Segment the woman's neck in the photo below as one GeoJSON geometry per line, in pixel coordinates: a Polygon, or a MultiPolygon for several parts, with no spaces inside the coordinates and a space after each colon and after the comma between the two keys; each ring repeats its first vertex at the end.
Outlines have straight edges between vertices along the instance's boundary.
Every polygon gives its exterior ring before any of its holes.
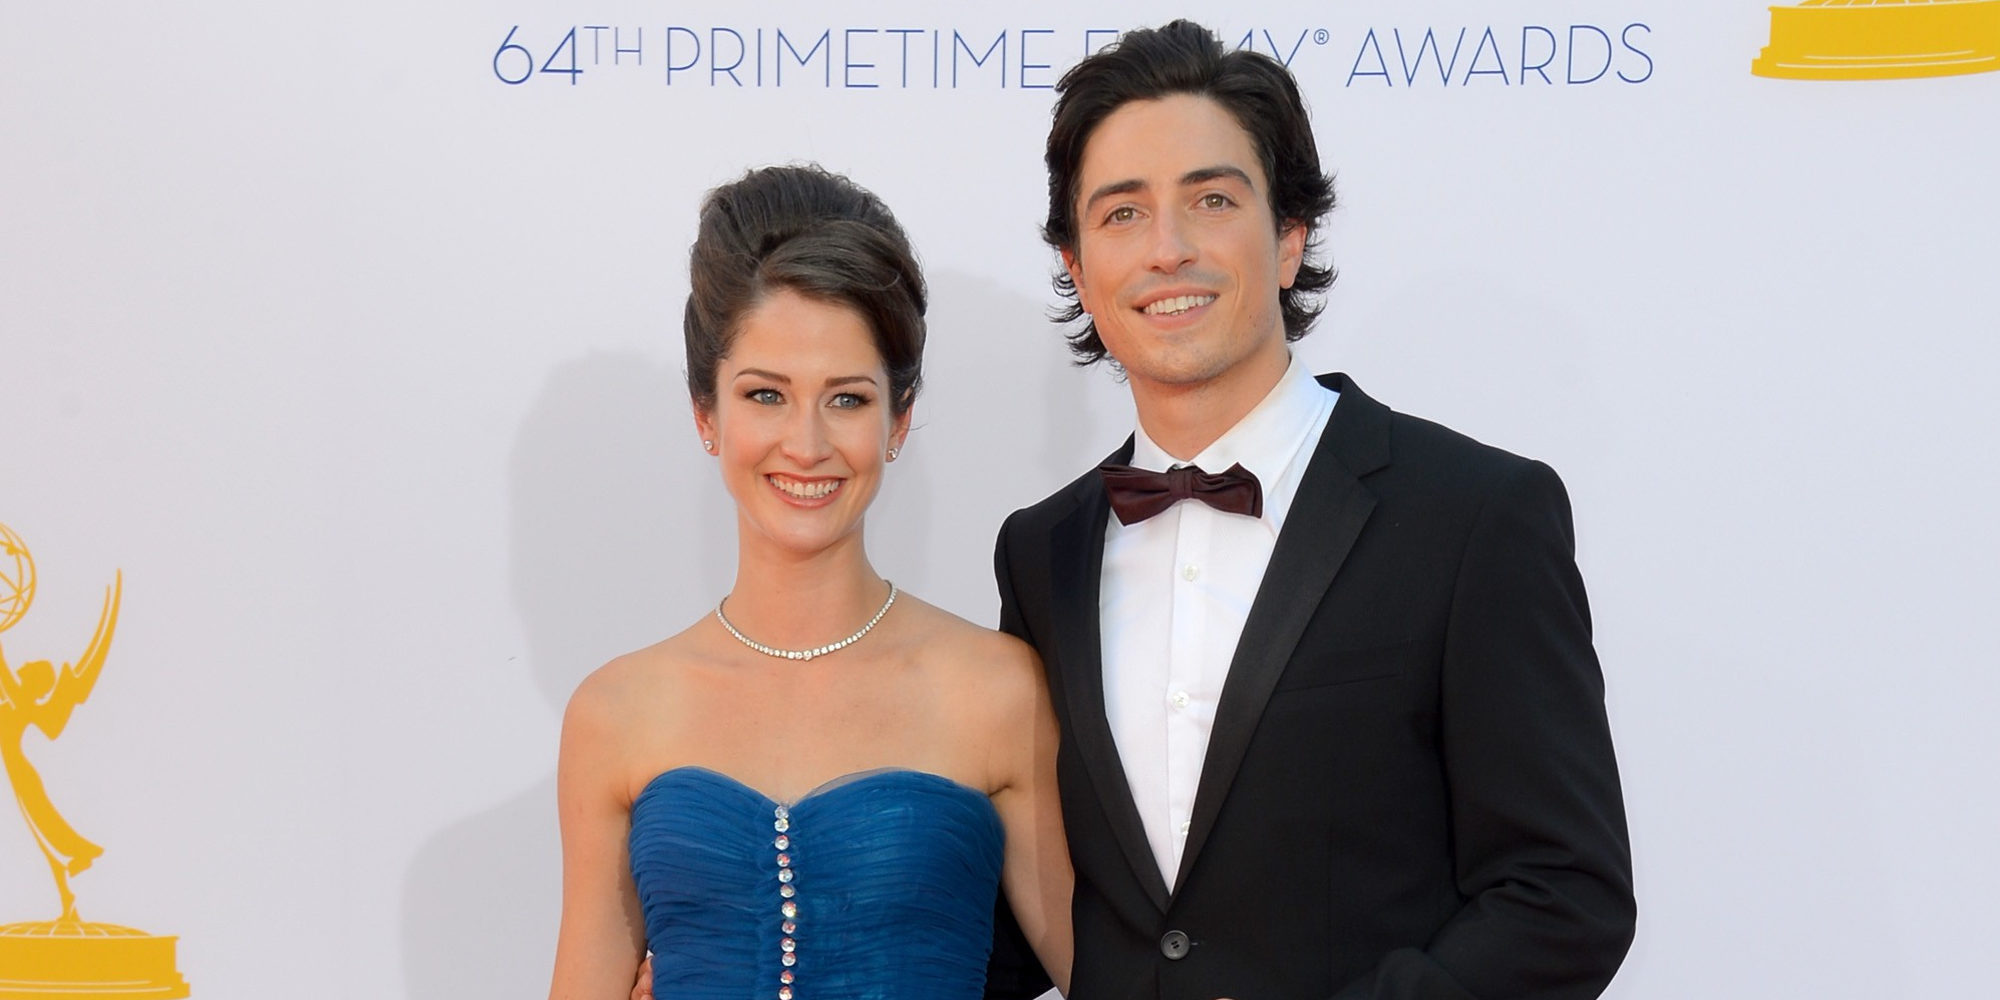
{"type": "Polygon", "coordinates": [[[803,557],[766,541],[739,534],[738,571],[724,611],[733,625],[747,636],[764,644],[787,649],[808,648],[844,638],[866,623],[883,604],[889,589],[868,561],[860,530],[827,548],[803,557]]]}

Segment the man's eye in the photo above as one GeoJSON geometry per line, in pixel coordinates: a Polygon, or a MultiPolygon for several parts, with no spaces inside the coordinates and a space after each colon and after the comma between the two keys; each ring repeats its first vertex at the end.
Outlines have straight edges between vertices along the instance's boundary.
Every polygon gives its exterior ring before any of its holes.
{"type": "Polygon", "coordinates": [[[1121,223],[1128,222],[1136,218],[1136,209],[1129,206],[1122,206],[1112,210],[1106,217],[1106,221],[1112,223],[1121,223]]]}
{"type": "Polygon", "coordinates": [[[751,390],[745,394],[745,398],[761,405],[777,405],[783,403],[783,396],[779,391],[771,388],[759,388],[751,390]]]}
{"type": "Polygon", "coordinates": [[[1218,193],[1210,193],[1202,196],[1201,203],[1203,207],[1211,209],[1219,209],[1228,207],[1233,203],[1228,196],[1218,193]]]}

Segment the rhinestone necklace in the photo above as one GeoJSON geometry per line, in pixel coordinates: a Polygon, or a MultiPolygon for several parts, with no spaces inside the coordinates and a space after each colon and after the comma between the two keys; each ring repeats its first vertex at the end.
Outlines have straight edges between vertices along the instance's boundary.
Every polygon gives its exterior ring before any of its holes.
{"type": "Polygon", "coordinates": [[[888,597],[875,614],[856,632],[841,640],[805,650],[787,650],[765,645],[749,638],[736,628],[725,615],[726,595],[718,604],[715,614],[719,622],[734,638],[755,651],[773,657],[792,660],[808,660],[840,650],[859,640],[871,631],[883,618],[895,602],[898,592],[893,581],[886,581],[889,585],[888,597]]]}

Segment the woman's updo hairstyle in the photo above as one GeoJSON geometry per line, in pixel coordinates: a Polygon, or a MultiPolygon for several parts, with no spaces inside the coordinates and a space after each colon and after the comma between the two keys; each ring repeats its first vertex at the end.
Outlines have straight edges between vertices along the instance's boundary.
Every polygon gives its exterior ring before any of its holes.
{"type": "Polygon", "coordinates": [[[927,293],[915,254],[905,234],[881,200],[846,178],[813,165],[760,168],[710,192],[702,204],[696,239],[690,252],[691,289],[684,313],[688,389],[697,406],[711,411],[716,403],[719,365],[729,352],[745,315],[771,294],[785,288],[807,298],[847,306],[864,318],[886,367],[891,412],[899,416],[909,409],[920,385],[927,293]]]}

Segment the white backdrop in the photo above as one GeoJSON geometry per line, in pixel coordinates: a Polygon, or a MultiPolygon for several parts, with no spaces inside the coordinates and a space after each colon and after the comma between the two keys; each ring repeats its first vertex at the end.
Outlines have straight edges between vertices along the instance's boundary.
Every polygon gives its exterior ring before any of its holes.
{"type": "MultiPolygon", "coordinates": [[[[608,657],[677,630],[707,610],[732,580],[732,515],[688,422],[677,330],[697,198],[750,165],[814,159],[881,192],[909,228],[933,280],[932,351],[918,429],[871,519],[876,564],[899,583],[974,620],[996,619],[989,550],[998,521],[1093,464],[1130,429],[1129,398],[1104,370],[1074,371],[1050,325],[1040,149],[1055,76],[1111,30],[1184,12],[1093,0],[983,14],[912,2],[67,3],[9,0],[0,23],[0,521],[21,534],[41,570],[35,607],[1,638],[10,664],[79,654],[114,571],[124,570],[124,611],[102,681],[59,740],[25,743],[63,814],[108,853],[76,882],[84,916],[175,935],[196,997],[540,997],[559,906],[553,770],[560,707],[577,679],[608,657]]],[[[1641,932],[1611,997],[1953,997],[1988,984],[1999,689],[1986,625],[1996,601],[1995,292],[2000,74],[1833,84],[1752,77],[1771,15],[1756,2],[1358,2],[1189,4],[1185,12],[1292,60],[1343,202],[1324,234],[1342,276],[1303,357],[1353,374],[1376,398],[1556,465],[1571,487],[1636,850],[1641,932]]],[[[26,826],[0,810],[0,923],[54,917],[56,897],[26,826]]]]}

